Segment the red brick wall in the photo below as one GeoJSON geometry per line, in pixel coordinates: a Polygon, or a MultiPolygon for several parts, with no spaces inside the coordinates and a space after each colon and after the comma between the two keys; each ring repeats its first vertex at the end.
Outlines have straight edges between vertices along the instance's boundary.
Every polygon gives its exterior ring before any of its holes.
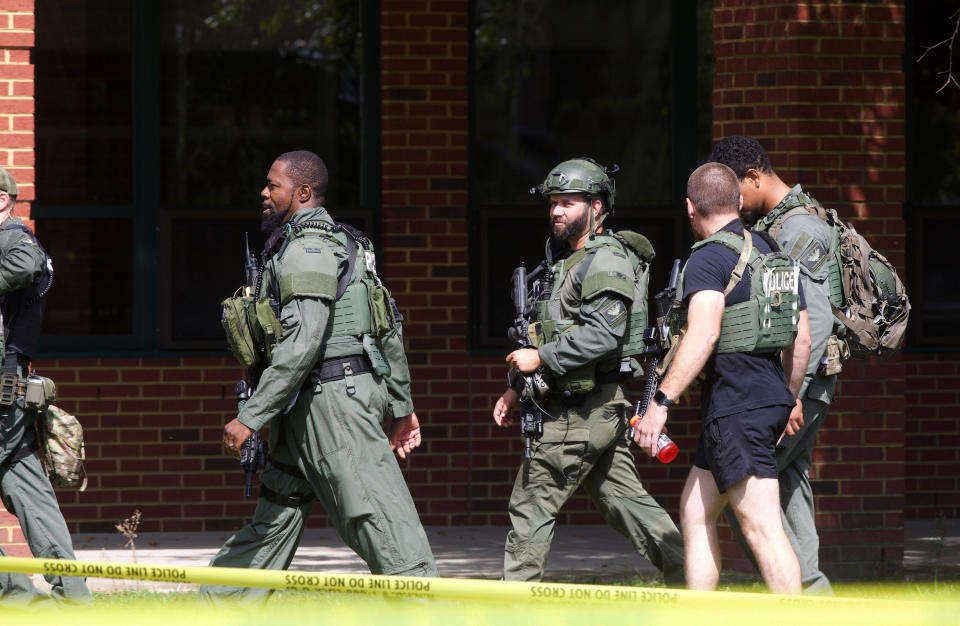
{"type": "MultiPolygon", "coordinates": [[[[757,137],[764,144],[779,175],[790,184],[798,182],[826,205],[835,208],[904,272],[904,224],[900,216],[904,190],[904,80],[900,65],[904,47],[904,8],[902,2],[852,3],[717,0],[714,4],[714,34],[717,69],[714,81],[714,138],[740,133],[757,137]]],[[[904,488],[904,363],[899,357],[882,362],[848,361],[836,397],[819,439],[813,471],[821,542],[821,557],[828,573],[869,575],[895,567],[902,561],[904,488]]]]}
{"type": "Polygon", "coordinates": [[[945,354],[911,354],[906,357],[905,427],[906,499],[904,514],[907,519],[956,519],[960,514],[960,354],[949,353],[945,354]]]}
{"type": "MultiPolygon", "coordinates": [[[[30,203],[34,198],[34,107],[34,69],[30,62],[30,50],[34,44],[33,0],[1,0],[0,5],[0,165],[8,169],[18,183],[19,201],[15,213],[26,220],[30,215],[30,203]]],[[[0,543],[11,555],[20,556],[30,555],[15,517],[7,512],[0,502],[0,543]]]]}
{"type": "MultiPolygon", "coordinates": [[[[405,328],[417,411],[424,425],[425,445],[402,465],[425,524],[504,524],[507,496],[521,456],[517,430],[499,431],[490,418],[491,404],[503,386],[502,357],[474,356],[465,350],[468,325],[468,0],[381,0],[383,262],[385,277],[407,318],[405,328]]],[[[896,263],[903,264],[903,223],[899,220],[903,170],[903,9],[896,3],[841,4],[715,0],[715,137],[737,133],[757,136],[765,143],[780,174],[789,182],[800,182],[825,203],[838,209],[896,263]]],[[[60,383],[61,405],[78,413],[86,426],[91,483],[87,491],[59,490],[65,516],[74,532],[113,532],[113,524],[141,507],[146,531],[230,530],[251,515],[254,502],[241,500],[242,476],[236,462],[220,454],[220,429],[234,414],[232,387],[240,370],[227,358],[173,358],[63,359],[37,365],[60,383]]],[[[904,494],[904,375],[926,377],[928,386],[906,395],[908,444],[934,452],[953,445],[943,467],[924,469],[908,502],[913,517],[931,516],[948,505],[948,491],[956,491],[956,398],[957,360],[911,356],[906,362],[850,363],[819,445],[814,473],[825,563],[831,573],[863,575],[901,561],[904,494]]],[[[684,452],[670,467],[642,458],[637,461],[645,485],[676,516],[679,493],[700,428],[696,408],[686,408],[671,417],[671,434],[684,452]]],[[[31,147],[32,101],[27,109],[0,89],[0,147],[31,147]]],[[[560,522],[600,522],[586,496],[578,495],[566,506],[560,522]]],[[[27,42],[9,41],[0,61],[27,64],[27,42]]],[[[326,525],[326,517],[318,510],[311,525],[326,525]]],[[[8,542],[1,516],[0,542],[8,542]]],[[[29,166],[18,178],[33,180],[29,166]]],[[[925,455],[907,456],[919,466],[925,455]]]]}

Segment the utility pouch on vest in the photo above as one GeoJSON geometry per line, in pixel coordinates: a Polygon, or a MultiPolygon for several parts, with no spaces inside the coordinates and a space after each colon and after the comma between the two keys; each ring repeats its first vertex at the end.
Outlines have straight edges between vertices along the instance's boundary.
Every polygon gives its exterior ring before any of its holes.
{"type": "Polygon", "coordinates": [[[36,375],[31,375],[27,380],[25,392],[25,405],[27,409],[38,411],[44,411],[55,401],[56,395],[56,385],[51,379],[36,375]]]}
{"type": "Polygon", "coordinates": [[[562,376],[556,377],[553,387],[562,392],[567,391],[576,396],[588,393],[594,390],[596,386],[596,379],[595,374],[596,366],[596,362],[591,362],[572,371],[562,376]]]}
{"type": "Polygon", "coordinates": [[[371,320],[372,332],[377,338],[381,338],[393,331],[397,325],[397,321],[394,315],[394,309],[390,301],[391,300],[389,291],[382,285],[371,285],[369,288],[369,298],[371,314],[371,320]]]}
{"type": "Polygon", "coordinates": [[[378,341],[371,335],[364,334],[362,338],[362,343],[363,349],[369,358],[375,373],[381,376],[386,376],[390,374],[391,370],[388,362],[380,349],[378,341]]]}
{"type": "Polygon", "coordinates": [[[257,342],[252,332],[248,317],[248,310],[253,302],[253,298],[249,296],[236,296],[223,300],[221,304],[222,309],[221,322],[225,332],[228,347],[233,355],[244,367],[249,368],[257,364],[258,360],[257,342]]]}
{"type": "Polygon", "coordinates": [[[273,347],[278,343],[282,333],[282,326],[268,298],[264,298],[256,302],[255,307],[255,312],[257,324],[257,329],[262,332],[262,341],[266,357],[269,359],[271,355],[273,347]]]}
{"type": "Polygon", "coordinates": [[[842,361],[850,356],[849,352],[845,343],[840,340],[836,335],[831,335],[827,342],[824,353],[820,360],[817,371],[817,374],[821,376],[828,376],[838,374],[842,371],[842,361]]]}

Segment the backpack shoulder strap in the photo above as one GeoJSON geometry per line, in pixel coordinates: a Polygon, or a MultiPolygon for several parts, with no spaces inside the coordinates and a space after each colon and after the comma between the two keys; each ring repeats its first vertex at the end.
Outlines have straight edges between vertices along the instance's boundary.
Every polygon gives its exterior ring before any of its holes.
{"type": "Polygon", "coordinates": [[[719,231],[693,245],[693,251],[709,243],[719,243],[725,245],[739,255],[738,261],[734,268],[729,281],[724,291],[724,295],[728,295],[741,281],[754,249],[752,243],[752,237],[750,231],[745,228],[743,237],[728,231],[719,231]]]}

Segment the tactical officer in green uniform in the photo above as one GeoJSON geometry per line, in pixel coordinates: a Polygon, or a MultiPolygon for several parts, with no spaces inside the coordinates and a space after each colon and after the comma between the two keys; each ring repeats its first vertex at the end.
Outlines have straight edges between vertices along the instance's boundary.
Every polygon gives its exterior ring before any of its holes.
{"type": "MultiPolygon", "coordinates": [[[[253,432],[270,425],[270,459],[261,477],[260,495],[252,523],[229,539],[212,561],[211,566],[283,569],[289,567],[316,499],[322,504],[343,540],[366,562],[372,573],[411,576],[437,576],[433,556],[413,502],[391,449],[403,458],[420,444],[420,429],[411,401],[409,373],[396,313],[378,280],[370,242],[358,231],[336,225],[323,205],[329,175],[322,160],[310,151],[285,152],[273,163],[261,194],[263,201],[262,228],[271,233],[263,257],[262,275],[254,298],[279,308],[272,320],[281,328],[253,396],[240,406],[239,416],[224,427],[223,442],[229,451],[237,451],[253,432]],[[385,413],[391,417],[389,439],[384,433],[382,423],[385,413]]],[[[263,599],[270,591],[204,587],[200,592],[206,597],[245,593],[263,599]]]]}
{"type": "MultiPolygon", "coordinates": [[[[814,500],[808,474],[812,461],[817,432],[824,422],[835,389],[841,345],[836,336],[840,328],[832,313],[831,302],[840,303],[841,268],[833,254],[833,232],[831,226],[803,207],[817,203],[797,185],[791,188],[776,175],[762,146],[753,138],[733,136],[718,141],[709,158],[730,167],[739,178],[743,203],[741,218],[748,227],[770,233],[784,251],[799,264],[801,283],[806,295],[811,339],[810,357],[798,396],[798,403],[802,402],[803,426],[797,434],[783,438],[777,448],[781,504],[784,527],[801,565],[804,593],[833,594],[829,580],[819,568],[819,540],[815,523],[814,500]]],[[[732,515],[727,515],[735,530],[740,531],[732,515]]]]}
{"type": "MultiPolygon", "coordinates": [[[[542,578],[559,510],[581,483],[612,528],[629,538],[636,550],[661,570],[668,585],[683,585],[683,540],[667,512],[643,489],[629,449],[626,430],[631,411],[621,367],[620,353],[635,292],[634,268],[622,243],[601,225],[614,204],[614,183],[605,169],[590,159],[578,158],[556,165],[538,190],[548,200],[553,239],[547,242],[547,265],[553,278],[548,301],[538,303],[538,347],[515,350],[506,358],[508,364],[526,375],[544,367],[552,389],[542,406],[544,413],[543,432],[532,448],[532,456],[517,475],[509,505],[512,528],[505,542],[504,579],[534,581],[542,578]]],[[[514,422],[508,413],[520,397],[517,389],[509,388],[497,401],[492,415],[497,424],[505,427],[514,422]]]]}
{"type": "MultiPolygon", "coordinates": [[[[52,263],[31,231],[12,215],[18,191],[16,183],[8,171],[0,167],[0,306],[2,310],[4,346],[0,378],[0,492],[5,508],[17,517],[28,545],[36,558],[75,560],[68,529],[58,505],[55,493],[37,455],[38,443],[34,426],[37,412],[25,410],[22,390],[31,359],[35,353],[47,295],[52,279],[52,263]]],[[[92,599],[83,577],[46,576],[55,599],[73,603],[86,603],[92,599]]],[[[29,602],[44,598],[25,574],[0,573],[0,597],[29,602]]],[[[6,554],[0,547],[0,555],[6,554]]]]}

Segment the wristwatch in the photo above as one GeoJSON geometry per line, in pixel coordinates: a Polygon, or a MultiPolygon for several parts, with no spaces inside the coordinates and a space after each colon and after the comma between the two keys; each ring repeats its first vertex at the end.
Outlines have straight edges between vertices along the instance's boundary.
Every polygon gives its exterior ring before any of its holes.
{"type": "Polygon", "coordinates": [[[666,408],[670,408],[675,406],[676,402],[672,400],[667,396],[662,391],[658,389],[653,398],[654,402],[666,408]]]}

